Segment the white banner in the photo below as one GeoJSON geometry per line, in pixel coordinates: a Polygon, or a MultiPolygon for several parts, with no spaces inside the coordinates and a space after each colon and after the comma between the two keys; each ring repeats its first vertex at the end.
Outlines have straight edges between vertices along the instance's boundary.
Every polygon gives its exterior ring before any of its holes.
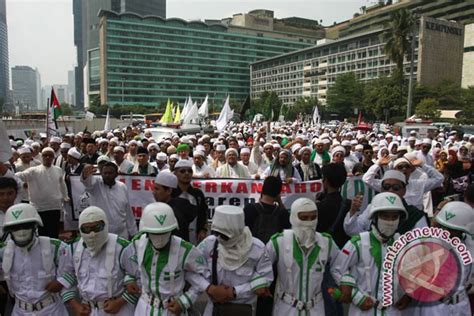
{"type": "MultiPolygon", "coordinates": [[[[264,180],[232,179],[194,179],[193,186],[200,189],[204,194],[210,210],[210,217],[212,218],[214,207],[221,205],[233,205],[243,207],[248,204],[254,203],[259,200],[264,180]]],[[[126,184],[128,188],[129,199],[132,210],[137,219],[141,217],[142,211],[145,206],[150,203],[155,202],[152,192],[154,184],[154,177],[140,176],[120,176],[116,179],[126,184]]],[[[321,180],[312,181],[287,184],[283,184],[282,188],[281,197],[284,204],[289,209],[293,201],[301,197],[305,197],[315,200],[317,194],[321,193],[323,189],[321,180]]],[[[65,216],[77,224],[78,217],[80,212],[91,203],[91,196],[80,181],[80,176],[71,176],[72,207],[70,216],[65,216]]],[[[369,202],[374,194],[373,191],[366,186],[359,177],[350,177],[343,187],[341,194],[348,199],[352,199],[355,194],[359,192],[364,192],[364,199],[363,210],[369,202]]]]}

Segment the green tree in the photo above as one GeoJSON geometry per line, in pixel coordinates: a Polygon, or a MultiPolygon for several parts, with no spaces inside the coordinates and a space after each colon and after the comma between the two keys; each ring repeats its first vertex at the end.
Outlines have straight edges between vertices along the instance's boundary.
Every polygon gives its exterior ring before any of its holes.
{"type": "Polygon", "coordinates": [[[439,103],[436,99],[432,98],[425,98],[418,103],[415,110],[415,114],[420,118],[425,119],[437,119],[441,116],[441,112],[439,109],[439,103]]]}
{"type": "Polygon", "coordinates": [[[62,103],[61,106],[61,112],[63,116],[69,116],[73,115],[73,110],[70,104],[66,103],[62,103]]]}
{"type": "Polygon", "coordinates": [[[282,102],[274,91],[264,91],[260,96],[260,98],[252,101],[252,106],[248,112],[250,116],[260,113],[264,115],[265,119],[270,120],[277,120],[280,114],[280,111],[282,106],[282,102]]]}
{"type": "Polygon", "coordinates": [[[374,118],[378,120],[386,120],[390,117],[401,115],[403,114],[404,106],[400,100],[401,88],[397,83],[396,85],[398,79],[393,77],[380,77],[373,80],[365,86],[364,101],[363,99],[365,117],[374,118]]]}
{"type": "Polygon", "coordinates": [[[353,116],[355,108],[361,108],[364,94],[364,85],[359,81],[354,73],[350,72],[338,76],[334,85],[328,90],[327,97],[328,110],[335,113],[338,113],[341,117],[346,118],[353,116]]]}
{"type": "Polygon", "coordinates": [[[295,120],[299,114],[306,116],[308,115],[312,115],[313,111],[314,111],[314,107],[318,105],[318,101],[317,98],[309,97],[299,97],[296,101],[292,106],[284,106],[284,111],[283,115],[284,115],[286,120],[295,120]]]}
{"type": "Polygon", "coordinates": [[[414,17],[410,10],[406,9],[401,9],[392,13],[390,21],[386,27],[386,30],[383,35],[383,41],[386,43],[384,49],[386,55],[397,65],[397,69],[399,73],[403,74],[403,64],[405,55],[410,51],[411,45],[410,39],[412,30],[416,22],[414,17]]]}
{"type": "Polygon", "coordinates": [[[463,89],[463,97],[464,103],[460,117],[461,117],[461,122],[467,124],[474,124],[474,86],[471,86],[466,89],[463,89]]]}

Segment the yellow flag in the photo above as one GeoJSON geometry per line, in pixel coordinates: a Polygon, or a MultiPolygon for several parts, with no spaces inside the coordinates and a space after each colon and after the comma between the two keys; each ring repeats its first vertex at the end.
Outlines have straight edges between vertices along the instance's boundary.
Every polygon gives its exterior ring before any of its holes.
{"type": "Polygon", "coordinates": [[[178,103],[175,116],[174,121],[174,123],[180,123],[181,119],[181,114],[179,105],[178,103]]]}
{"type": "Polygon", "coordinates": [[[160,123],[171,123],[173,122],[172,113],[172,105],[169,99],[168,100],[165,112],[162,117],[160,121],[160,123]]]}

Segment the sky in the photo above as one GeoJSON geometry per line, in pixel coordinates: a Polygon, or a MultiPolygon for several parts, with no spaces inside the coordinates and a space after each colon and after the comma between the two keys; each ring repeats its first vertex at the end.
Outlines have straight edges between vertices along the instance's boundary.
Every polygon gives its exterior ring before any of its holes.
{"type": "MultiPolygon", "coordinates": [[[[73,41],[73,25],[72,0],[7,0],[7,17],[9,44],[9,55],[10,67],[17,65],[26,65],[38,69],[41,75],[42,85],[61,84],[67,84],[67,72],[75,67],[76,53],[73,41]]],[[[276,18],[296,16],[316,20],[323,20],[323,25],[331,25],[334,21],[339,22],[351,18],[354,13],[358,12],[360,7],[375,2],[367,0],[259,0],[167,0],[167,17],[178,17],[188,20],[218,19],[231,16],[236,13],[242,13],[257,9],[265,9],[274,10],[276,18]]]]}

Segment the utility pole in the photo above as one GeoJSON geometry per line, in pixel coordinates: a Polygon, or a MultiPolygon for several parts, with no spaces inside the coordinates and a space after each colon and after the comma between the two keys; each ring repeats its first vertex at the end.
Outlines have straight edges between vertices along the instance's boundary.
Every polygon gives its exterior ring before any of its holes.
{"type": "Polygon", "coordinates": [[[417,19],[418,17],[415,11],[413,19],[415,21],[412,27],[411,49],[410,68],[409,84],[408,91],[407,109],[406,118],[409,118],[411,115],[413,104],[413,84],[414,62],[415,57],[416,39],[416,33],[418,26],[417,19]]]}

